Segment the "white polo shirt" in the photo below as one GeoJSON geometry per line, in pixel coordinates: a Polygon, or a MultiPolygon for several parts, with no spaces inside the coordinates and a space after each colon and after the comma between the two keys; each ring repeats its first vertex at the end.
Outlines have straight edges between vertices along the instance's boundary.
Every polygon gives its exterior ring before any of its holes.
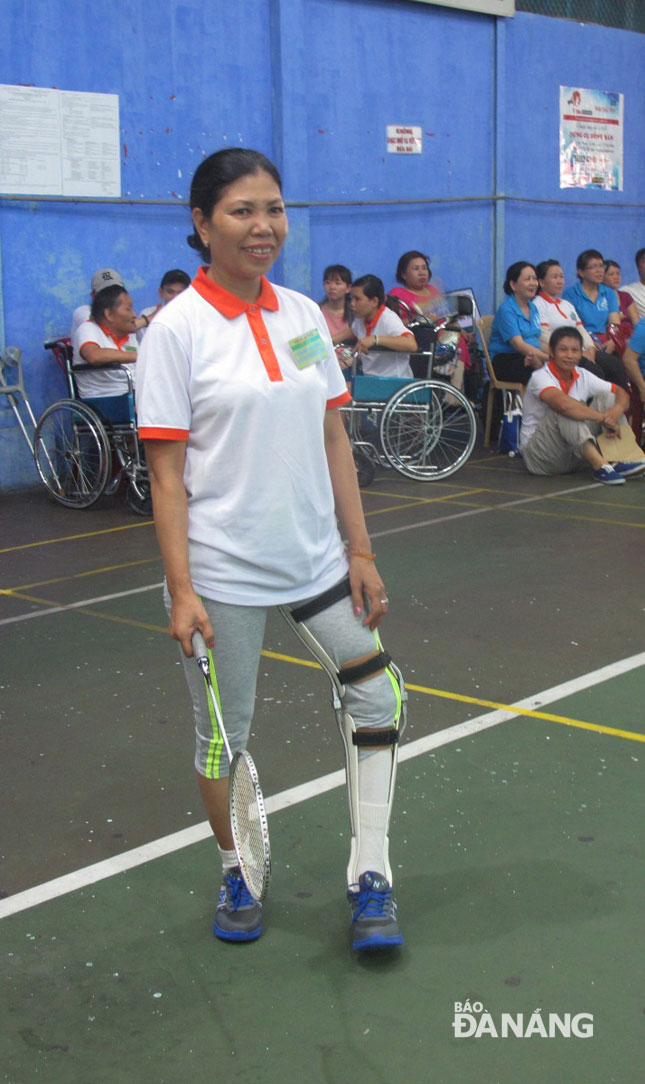
{"type": "Polygon", "coordinates": [[[627,285],[621,286],[620,289],[628,293],[632,296],[633,300],[636,305],[640,319],[645,315],[645,284],[639,281],[627,285]]]}
{"type": "MultiPolygon", "coordinates": [[[[386,350],[371,349],[367,354],[361,355],[363,373],[367,375],[409,378],[413,377],[409,362],[409,354],[386,350]]],[[[371,335],[398,337],[402,335],[413,337],[397,314],[385,306],[381,306],[373,321],[366,323],[357,316],[352,322],[352,328],[358,339],[371,335]]]]}
{"type": "Polygon", "coordinates": [[[188,495],[190,568],[194,588],[206,597],[233,604],[270,605],[296,601],[326,590],[343,577],[348,566],[336,520],[333,494],[324,445],[323,425],[326,410],[351,401],[320,307],[302,295],[263,280],[259,301],[249,305],[215,284],[201,268],[192,284],[156,315],[143,341],[138,362],[137,403],[141,438],[187,441],[184,481],[188,495]]]}
{"type": "Polygon", "coordinates": [[[574,368],[571,384],[567,387],[553,363],[549,362],[540,369],[533,372],[528,382],[522,403],[522,420],[520,446],[525,447],[549,409],[548,404],[542,401],[543,393],[550,388],[557,388],[577,401],[585,402],[601,392],[616,391],[616,385],[600,378],[587,370],[574,368]]]}
{"type": "MultiPolygon", "coordinates": [[[[135,333],[120,338],[115,337],[106,329],[89,319],[78,327],[73,337],[73,365],[83,365],[88,364],[79,352],[85,344],[93,343],[102,348],[113,350],[117,349],[124,352],[123,364],[128,366],[134,377],[135,363],[128,363],[128,353],[137,351],[138,343],[135,333]]],[[[80,398],[89,398],[121,395],[129,392],[126,375],[118,370],[107,369],[80,373],[75,377],[80,398]]]]}
{"type": "Polygon", "coordinates": [[[539,314],[541,330],[541,346],[547,352],[550,337],[553,331],[560,326],[573,326],[581,333],[583,340],[583,349],[594,345],[592,339],[582,323],[576,309],[571,303],[562,298],[553,298],[539,292],[533,300],[539,314]]]}

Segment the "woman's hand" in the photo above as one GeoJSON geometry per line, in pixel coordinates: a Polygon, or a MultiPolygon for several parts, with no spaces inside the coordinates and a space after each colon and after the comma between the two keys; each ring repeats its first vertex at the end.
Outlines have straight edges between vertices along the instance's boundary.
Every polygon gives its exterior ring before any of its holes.
{"type": "Polygon", "coordinates": [[[192,635],[197,629],[201,632],[209,648],[213,649],[215,640],[212,626],[205,608],[193,589],[173,595],[169,628],[170,635],[180,642],[184,654],[188,657],[192,657],[192,635]]]}
{"type": "Polygon", "coordinates": [[[369,335],[357,340],[356,348],[359,354],[365,354],[374,346],[375,342],[374,336],[369,335]]]}
{"type": "Polygon", "coordinates": [[[385,586],[372,560],[355,555],[349,554],[349,577],[352,590],[352,600],[354,611],[357,617],[366,610],[362,625],[373,630],[377,628],[387,612],[388,600],[385,586]]]}

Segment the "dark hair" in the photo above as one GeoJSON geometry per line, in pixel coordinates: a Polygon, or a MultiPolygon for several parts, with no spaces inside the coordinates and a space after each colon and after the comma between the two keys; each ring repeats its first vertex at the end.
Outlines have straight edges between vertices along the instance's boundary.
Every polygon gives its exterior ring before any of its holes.
{"type": "MultiPolygon", "coordinates": [[[[212,154],[203,160],[197,168],[191,183],[189,203],[191,210],[200,209],[206,218],[210,218],[215,206],[222,197],[226,188],[244,176],[265,172],[270,175],[282,192],[282,180],[279,172],[270,160],[258,151],[242,148],[226,148],[212,154]]],[[[210,263],[210,253],[195,230],[187,239],[188,244],[210,263]]]]}
{"type": "Polygon", "coordinates": [[[373,299],[378,299],[380,305],[384,305],[385,295],[384,285],[381,279],[374,275],[370,274],[366,274],[354,280],[351,286],[361,288],[366,297],[373,299]]]}
{"type": "Polygon", "coordinates": [[[606,273],[611,267],[615,267],[620,271],[620,265],[617,261],[609,259],[604,260],[604,268],[606,273]]]}
{"type": "Polygon", "coordinates": [[[179,284],[186,288],[190,285],[191,280],[189,275],[184,271],[180,269],[173,269],[166,272],[163,276],[160,285],[160,290],[171,285],[179,284]]]}
{"type": "Polygon", "coordinates": [[[432,273],[430,269],[430,260],[428,255],[416,250],[410,250],[402,255],[398,262],[396,272],[396,281],[402,284],[405,284],[404,276],[410,262],[414,259],[419,258],[425,261],[428,271],[430,279],[432,278],[432,273]]]}
{"type": "Polygon", "coordinates": [[[635,258],[635,262],[638,268],[639,261],[644,257],[645,257],[645,248],[640,248],[636,253],[635,258]]]}
{"type": "Polygon", "coordinates": [[[90,317],[95,323],[100,323],[106,311],[115,308],[121,294],[127,295],[127,291],[124,287],[117,285],[113,285],[103,289],[93,298],[90,311],[90,317]]]}
{"type": "Polygon", "coordinates": [[[584,270],[588,264],[593,259],[599,259],[604,262],[604,259],[602,255],[598,250],[592,249],[588,249],[580,253],[576,261],[576,267],[577,271],[584,270]]]}
{"type": "Polygon", "coordinates": [[[509,296],[513,294],[513,291],[510,284],[517,281],[525,267],[530,267],[535,271],[535,266],[526,261],[518,261],[508,267],[503,287],[504,292],[509,296]]]}
{"type": "Polygon", "coordinates": [[[554,330],[549,339],[549,350],[553,352],[560,341],[565,338],[574,338],[577,342],[582,350],[583,344],[583,339],[579,330],[574,325],[562,325],[554,330]]]}
{"type": "Polygon", "coordinates": [[[552,266],[561,267],[560,261],[553,259],[549,259],[542,261],[537,265],[535,269],[538,280],[541,280],[545,278],[548,271],[552,266]]]}
{"type": "Polygon", "coordinates": [[[339,264],[336,264],[327,266],[323,273],[323,282],[333,277],[339,277],[346,285],[351,285],[352,281],[352,275],[350,270],[346,266],[339,264]]]}

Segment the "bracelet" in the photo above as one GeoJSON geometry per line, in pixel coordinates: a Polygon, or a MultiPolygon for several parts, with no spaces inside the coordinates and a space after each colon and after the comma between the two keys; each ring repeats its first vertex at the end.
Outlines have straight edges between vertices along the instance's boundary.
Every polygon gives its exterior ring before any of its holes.
{"type": "Polygon", "coordinates": [[[373,336],[374,342],[374,346],[378,348],[379,342],[378,334],[373,336]]]}
{"type": "Polygon", "coordinates": [[[147,315],[142,313],[141,315],[141,319],[145,320],[145,326],[148,327],[150,322],[148,317],[147,315]]]}
{"type": "Polygon", "coordinates": [[[356,557],[366,559],[371,561],[375,561],[376,557],[375,553],[360,551],[352,550],[348,546],[346,550],[349,557],[356,557]]]}

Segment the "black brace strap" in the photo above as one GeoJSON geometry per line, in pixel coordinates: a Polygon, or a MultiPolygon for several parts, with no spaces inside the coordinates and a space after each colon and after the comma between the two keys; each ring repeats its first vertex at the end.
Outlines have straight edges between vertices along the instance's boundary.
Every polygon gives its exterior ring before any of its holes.
{"type": "Polygon", "coordinates": [[[380,653],[368,659],[353,666],[344,667],[338,671],[338,679],[343,685],[355,683],[360,680],[386,668],[392,660],[387,651],[381,651],[380,653]]]}
{"type": "Polygon", "coordinates": [[[330,607],[342,599],[352,594],[348,576],[334,586],[308,602],[290,609],[291,616],[297,623],[301,623],[330,607]]]}
{"type": "Polygon", "coordinates": [[[354,731],[352,734],[352,744],[359,747],[370,747],[392,745],[396,745],[399,741],[399,731],[396,729],[380,729],[376,728],[368,731],[354,731]]]}

